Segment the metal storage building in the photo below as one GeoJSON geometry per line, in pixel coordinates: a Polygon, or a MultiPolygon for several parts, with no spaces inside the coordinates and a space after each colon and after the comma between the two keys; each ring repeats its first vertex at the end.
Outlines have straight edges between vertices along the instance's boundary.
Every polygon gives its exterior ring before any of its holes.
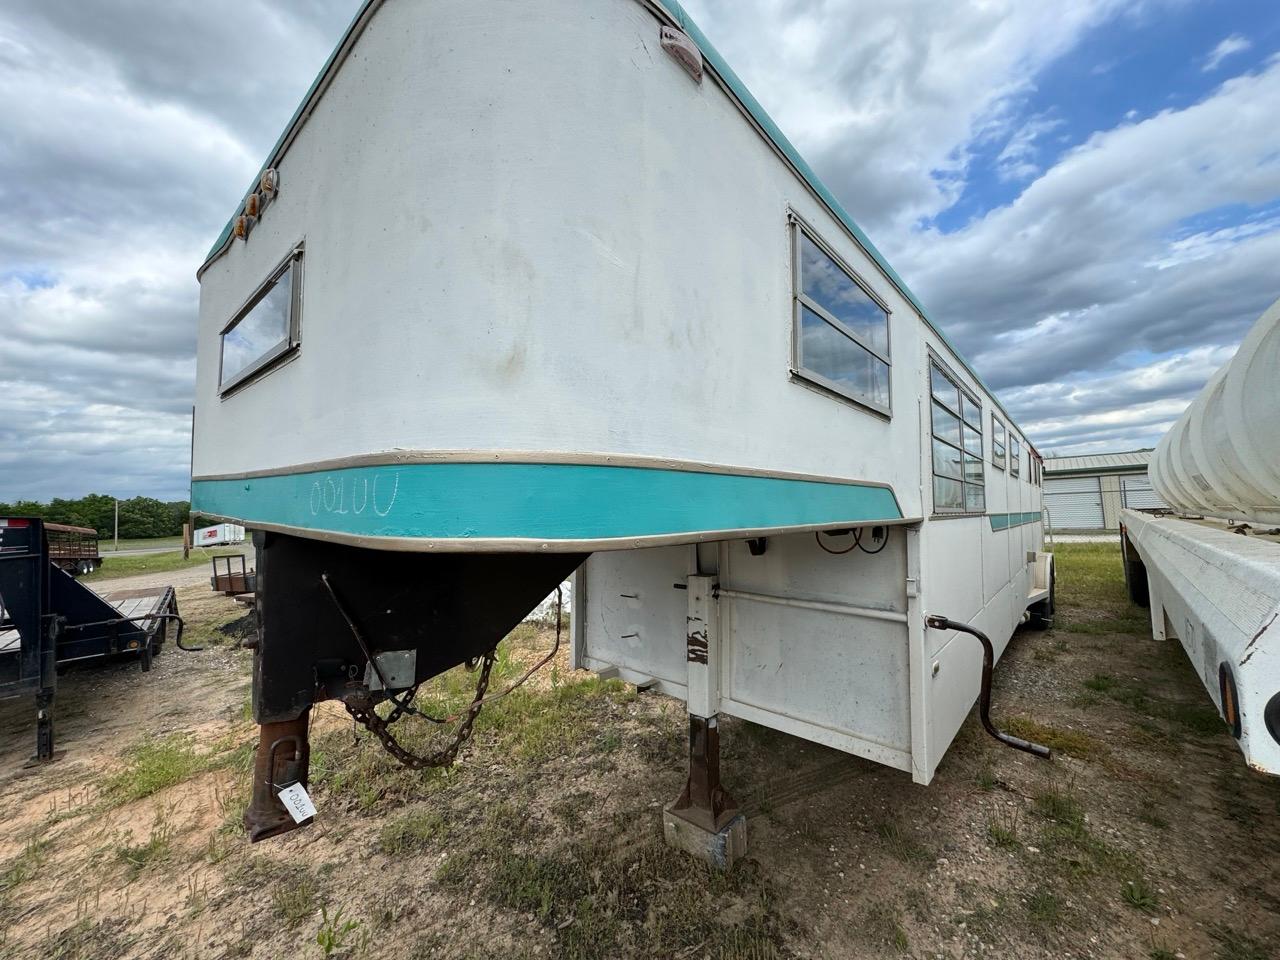
{"type": "Polygon", "coordinates": [[[1136,451],[1067,457],[1047,457],[1044,462],[1045,483],[1044,504],[1049,514],[1049,523],[1056,529],[1119,530],[1119,511],[1124,508],[1141,509],[1164,507],[1165,503],[1154,490],[1147,473],[1153,450],[1145,449],[1136,451]]]}

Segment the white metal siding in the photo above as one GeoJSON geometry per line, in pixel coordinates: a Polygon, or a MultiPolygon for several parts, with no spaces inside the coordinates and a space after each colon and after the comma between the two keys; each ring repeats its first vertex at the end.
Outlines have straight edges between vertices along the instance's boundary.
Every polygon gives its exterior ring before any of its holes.
{"type": "Polygon", "coordinates": [[[1099,478],[1092,476],[1056,478],[1046,480],[1044,491],[1044,503],[1048,507],[1051,525],[1057,529],[1104,529],[1104,517],[1099,478]]]}
{"type": "Polygon", "coordinates": [[[1145,475],[1121,478],[1124,506],[1129,509],[1139,509],[1162,508],[1168,506],[1165,502],[1155,491],[1149,478],[1145,475]]]}

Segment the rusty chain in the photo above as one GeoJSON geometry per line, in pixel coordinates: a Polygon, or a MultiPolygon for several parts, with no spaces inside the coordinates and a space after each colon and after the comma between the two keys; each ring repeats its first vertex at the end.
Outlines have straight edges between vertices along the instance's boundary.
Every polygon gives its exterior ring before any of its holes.
{"type": "MultiPolygon", "coordinates": [[[[353,719],[378,737],[384,750],[409,769],[418,770],[452,765],[460,749],[470,738],[475,721],[485,703],[505,697],[523,684],[539,669],[554,658],[561,644],[563,608],[563,588],[556,586],[556,639],[551,651],[504,691],[491,697],[486,696],[492,668],[497,658],[496,646],[479,659],[479,673],[474,697],[465,712],[441,719],[424,714],[411,705],[420,685],[415,685],[402,693],[400,697],[388,696],[394,706],[385,719],[379,715],[372,700],[364,696],[354,702],[344,700],[344,707],[353,719]],[[458,719],[462,720],[451,742],[435,752],[425,755],[416,754],[401,745],[390,728],[397,721],[408,713],[437,724],[444,724],[458,719]]],[[[371,664],[376,664],[354,622],[346,612],[326,575],[321,576],[371,664]]],[[[473,670],[476,660],[467,660],[466,667],[473,670]]]]}
{"type": "Polygon", "coordinates": [[[416,687],[401,701],[395,701],[395,706],[386,719],[382,718],[368,700],[354,706],[351,702],[344,702],[344,706],[353,719],[378,737],[384,749],[404,766],[414,770],[448,766],[453,763],[460,749],[470,737],[475,720],[480,713],[491,670],[497,656],[496,648],[483,655],[475,696],[465,713],[452,741],[444,747],[428,755],[415,754],[401,745],[389,727],[405,713],[416,687]]]}

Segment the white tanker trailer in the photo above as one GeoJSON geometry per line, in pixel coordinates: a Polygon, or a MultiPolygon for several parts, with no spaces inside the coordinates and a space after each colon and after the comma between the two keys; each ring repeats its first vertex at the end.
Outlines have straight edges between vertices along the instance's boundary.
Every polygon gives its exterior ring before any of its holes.
{"type": "Polygon", "coordinates": [[[1159,639],[1179,639],[1252,768],[1280,775],[1280,549],[1280,455],[1280,304],[1278,300],[1255,324],[1232,360],[1213,376],[1201,393],[1158,444],[1149,471],[1154,488],[1177,513],[1176,517],[1126,510],[1122,514],[1122,544],[1126,577],[1132,600],[1150,607],[1153,633],[1159,639]]]}

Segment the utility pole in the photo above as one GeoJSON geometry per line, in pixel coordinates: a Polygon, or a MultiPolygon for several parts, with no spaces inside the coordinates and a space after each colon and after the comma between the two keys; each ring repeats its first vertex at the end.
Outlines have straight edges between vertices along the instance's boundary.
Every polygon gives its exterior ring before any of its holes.
{"type": "Polygon", "coordinates": [[[114,534],[114,550],[117,554],[119,551],[119,502],[118,498],[115,498],[115,511],[114,534]]]}

